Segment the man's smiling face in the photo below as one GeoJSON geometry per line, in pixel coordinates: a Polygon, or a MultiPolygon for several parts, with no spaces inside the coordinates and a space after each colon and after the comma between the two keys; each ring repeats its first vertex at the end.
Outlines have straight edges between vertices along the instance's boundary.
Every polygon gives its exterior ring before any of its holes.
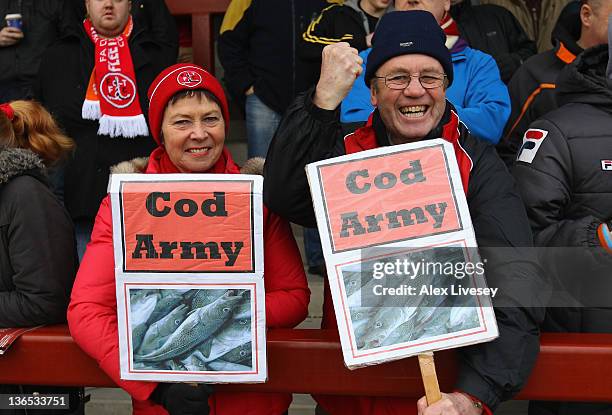
{"type": "Polygon", "coordinates": [[[371,87],[371,102],[378,109],[392,141],[395,144],[417,141],[426,136],[440,122],[445,110],[445,90],[444,86],[428,89],[424,89],[415,75],[435,74],[439,75],[444,73],[442,66],[437,60],[429,56],[420,54],[407,54],[394,57],[386,62],[378,68],[376,76],[381,77],[399,74],[408,74],[413,75],[408,86],[399,90],[387,88],[384,79],[374,77],[371,87]]]}

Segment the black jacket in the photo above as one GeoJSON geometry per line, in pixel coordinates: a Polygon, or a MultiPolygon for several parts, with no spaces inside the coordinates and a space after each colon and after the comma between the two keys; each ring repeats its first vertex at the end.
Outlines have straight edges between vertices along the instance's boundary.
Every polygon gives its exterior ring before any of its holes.
{"type": "MultiPolygon", "coordinates": [[[[596,232],[601,222],[612,220],[612,167],[608,167],[604,160],[612,160],[612,91],[604,78],[608,58],[607,45],[587,50],[561,72],[557,86],[557,96],[560,108],[545,115],[530,125],[530,129],[537,129],[544,132],[539,144],[532,140],[527,140],[520,151],[513,172],[526,205],[536,245],[546,247],[572,247],[591,248],[591,254],[583,258],[574,258],[571,264],[578,266],[578,274],[568,275],[569,281],[586,283],[587,289],[594,289],[605,292],[608,297],[612,286],[609,282],[612,258],[600,245],[596,232]],[[606,285],[597,285],[599,276],[606,285]]],[[[594,311],[586,308],[570,313],[563,309],[553,309],[554,314],[563,314],[548,329],[568,331],[603,331],[608,332],[612,330],[612,309],[594,311]]],[[[567,264],[561,261],[557,267],[553,264],[550,270],[562,281],[567,281],[567,264]]],[[[593,293],[589,290],[585,306],[612,306],[612,301],[592,303],[593,293]]]]}
{"type": "Polygon", "coordinates": [[[42,170],[43,164],[39,157],[30,151],[21,149],[0,149],[0,327],[23,327],[64,322],[71,289],[76,274],[77,262],[73,226],[68,214],[47,186],[42,170]]]}
{"type": "MultiPolygon", "coordinates": [[[[608,60],[607,45],[586,50],[561,72],[557,80],[557,100],[560,107],[531,124],[530,129],[537,129],[546,133],[538,147],[528,139],[520,151],[513,172],[518,182],[525,203],[537,246],[548,247],[571,247],[562,249],[547,249],[542,251],[542,260],[546,270],[555,278],[556,290],[555,303],[548,308],[543,327],[546,331],[612,333],[612,316],[611,283],[612,256],[600,246],[596,233],[597,227],[604,221],[612,221],[612,86],[606,82],[605,73],[608,60]],[[570,307],[576,299],[581,306],[570,307]]],[[[531,402],[529,415],[561,414],[574,415],[592,415],[610,413],[612,405],[574,402],[531,402]]]]}
{"type": "Polygon", "coordinates": [[[36,77],[42,56],[45,51],[58,37],[61,31],[63,7],[63,0],[0,0],[0,29],[6,26],[5,15],[11,13],[21,13],[22,19],[24,38],[14,45],[7,47],[0,47],[0,102],[32,97],[32,85],[36,77]],[[2,91],[8,88],[18,88],[22,91],[17,95],[2,95],[2,91]]]}
{"type": "Polygon", "coordinates": [[[323,48],[327,45],[339,42],[347,42],[354,48],[360,51],[367,49],[366,38],[370,31],[366,14],[358,5],[359,0],[348,0],[341,4],[333,4],[323,9],[320,15],[314,20],[310,24],[302,35],[303,44],[302,55],[307,59],[317,61],[320,65],[322,52],[323,48]]]}
{"type": "MultiPolygon", "coordinates": [[[[269,208],[291,221],[310,227],[315,225],[314,214],[304,167],[308,163],[341,155],[345,152],[338,110],[329,111],[318,108],[312,102],[312,90],[298,97],[287,111],[271,144],[266,160],[264,175],[264,201],[269,208]]],[[[502,401],[517,393],[527,379],[539,351],[538,325],[543,317],[541,311],[530,307],[537,303],[532,302],[523,309],[512,307],[496,309],[500,337],[494,341],[461,349],[461,370],[456,387],[477,397],[493,409],[502,401]]],[[[515,247],[527,247],[532,245],[532,239],[525,211],[512,178],[497,156],[493,147],[471,136],[466,127],[460,123],[460,143],[473,161],[469,182],[467,199],[479,247],[504,247],[511,250],[515,247]]],[[[491,255],[481,252],[488,260],[486,273],[489,286],[521,287],[522,292],[536,292],[540,284],[537,265],[526,258],[517,261],[497,254],[490,249],[491,255]]],[[[374,123],[378,145],[389,145],[384,126],[375,111],[374,123]]],[[[446,112],[441,122],[425,139],[441,137],[443,125],[448,122],[452,105],[447,102],[446,112]]]]}
{"type": "Polygon", "coordinates": [[[225,15],[218,40],[218,52],[220,61],[224,69],[224,82],[233,99],[242,106],[245,100],[245,93],[252,85],[258,98],[278,114],[283,113],[297,93],[305,90],[317,81],[320,68],[314,63],[303,60],[299,53],[301,35],[311,20],[326,5],[324,0],[299,1],[295,0],[232,0],[225,15]]]}
{"type": "Polygon", "coordinates": [[[500,71],[501,79],[507,84],[515,72],[528,58],[537,53],[537,48],[535,42],[529,39],[517,19],[505,8],[495,5],[486,5],[472,6],[469,0],[465,0],[451,8],[451,14],[457,23],[462,37],[466,40],[471,47],[489,54],[495,59],[500,71]]]}
{"type": "MultiPolygon", "coordinates": [[[[53,115],[66,132],[76,143],[76,152],[65,168],[64,193],[65,204],[73,219],[94,219],[102,198],[106,195],[110,167],[124,160],[148,155],[156,145],[152,137],[122,138],[113,138],[97,135],[99,122],[81,119],[81,110],[90,76],[94,66],[94,45],[84,31],[81,17],[75,12],[69,32],[53,47],[46,52],[43,58],[36,87],[36,97],[53,115]]],[[[146,16],[142,11],[138,18],[134,17],[134,30],[128,42],[134,66],[141,109],[146,118],[148,111],[147,90],[154,79],[162,70],[176,62],[178,50],[178,36],[173,19],[162,0],[150,0],[145,3],[149,11],[146,16]]]]}
{"type": "Polygon", "coordinates": [[[511,100],[511,114],[507,122],[502,139],[498,145],[498,152],[509,168],[516,158],[516,154],[522,142],[524,134],[530,124],[545,114],[557,108],[555,97],[555,90],[556,80],[561,70],[574,60],[576,56],[582,52],[582,48],[576,43],[580,36],[581,26],[579,14],[580,2],[572,2],[566,6],[562,12],[552,33],[554,49],[539,54],[526,61],[517,71],[509,83],[508,88],[511,100]]]}

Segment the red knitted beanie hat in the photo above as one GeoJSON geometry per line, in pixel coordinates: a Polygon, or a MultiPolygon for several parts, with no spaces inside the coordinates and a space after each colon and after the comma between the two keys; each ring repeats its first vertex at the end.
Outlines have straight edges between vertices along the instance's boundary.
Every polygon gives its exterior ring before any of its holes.
{"type": "Polygon", "coordinates": [[[218,99],[221,104],[221,109],[225,124],[226,134],[229,127],[229,110],[227,100],[225,94],[219,81],[212,75],[201,67],[190,63],[178,63],[167,68],[158,75],[151,85],[148,92],[149,103],[150,102],[148,115],[151,134],[157,143],[160,144],[161,128],[161,124],[167,104],[171,97],[179,91],[188,90],[205,90],[210,92],[218,99]]]}

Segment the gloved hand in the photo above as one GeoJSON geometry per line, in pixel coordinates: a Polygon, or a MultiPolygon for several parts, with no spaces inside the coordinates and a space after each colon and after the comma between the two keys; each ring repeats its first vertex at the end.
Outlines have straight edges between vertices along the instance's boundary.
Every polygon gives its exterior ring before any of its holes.
{"type": "Polygon", "coordinates": [[[170,415],[208,415],[210,411],[208,404],[208,396],[213,393],[212,387],[206,384],[198,384],[198,385],[179,383],[160,383],[152,393],[150,399],[161,405],[168,411],[170,415]]]}
{"type": "Polygon", "coordinates": [[[597,231],[598,238],[601,244],[608,252],[612,254],[612,221],[602,223],[598,228],[597,231]]]}

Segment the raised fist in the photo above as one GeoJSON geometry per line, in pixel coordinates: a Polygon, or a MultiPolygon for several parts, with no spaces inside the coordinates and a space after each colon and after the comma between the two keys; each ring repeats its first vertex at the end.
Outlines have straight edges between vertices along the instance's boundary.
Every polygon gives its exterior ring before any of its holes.
{"type": "Polygon", "coordinates": [[[338,43],[326,46],[323,50],[322,57],[321,74],[318,82],[313,100],[314,104],[323,109],[332,110],[336,109],[351,89],[355,81],[362,71],[362,65],[363,61],[359,55],[357,50],[345,42],[338,43]]]}

